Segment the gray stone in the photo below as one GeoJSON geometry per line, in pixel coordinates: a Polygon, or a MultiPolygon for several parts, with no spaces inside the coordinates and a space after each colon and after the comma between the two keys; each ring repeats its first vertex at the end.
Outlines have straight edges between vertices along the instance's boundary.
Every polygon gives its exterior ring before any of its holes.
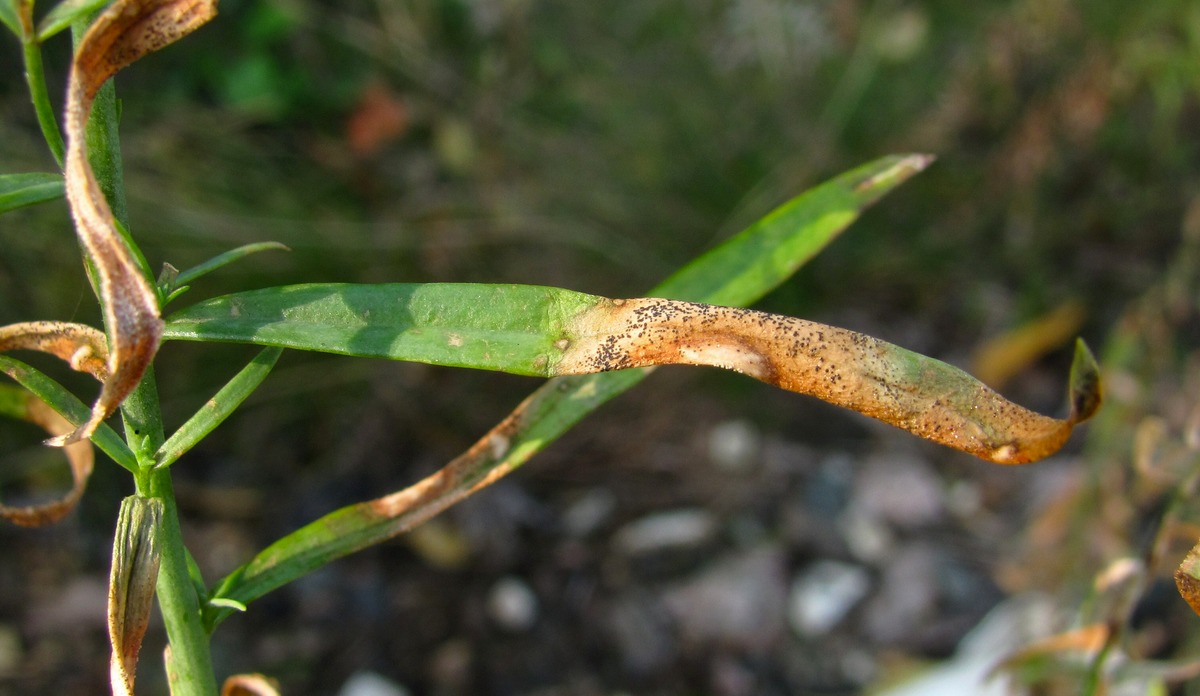
{"type": "Polygon", "coordinates": [[[793,581],[788,603],[789,623],[795,632],[804,637],[815,637],[825,634],[836,626],[856,604],[866,596],[870,589],[870,577],[868,571],[860,566],[827,560],[815,563],[793,581]]]}

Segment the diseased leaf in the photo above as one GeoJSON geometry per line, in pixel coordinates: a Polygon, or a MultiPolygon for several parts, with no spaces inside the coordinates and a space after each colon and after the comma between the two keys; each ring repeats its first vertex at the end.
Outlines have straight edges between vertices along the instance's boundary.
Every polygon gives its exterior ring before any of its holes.
{"type": "Polygon", "coordinates": [[[0,174],[0,213],[6,212],[23,207],[64,197],[64,184],[62,175],[49,173],[0,174]]]}
{"type": "Polygon", "coordinates": [[[1197,543],[1187,554],[1175,572],[1174,577],[1179,593],[1197,615],[1200,615],[1200,543],[1197,543]]]}
{"type": "Polygon", "coordinates": [[[170,317],[164,337],[230,341],[502,371],[535,376],[577,375],[670,364],[706,365],[733,370],[785,389],[814,396],[905,429],[921,437],[1000,463],[1015,464],[1042,459],[1062,447],[1076,423],[1087,419],[1100,403],[1098,371],[1084,346],[1072,375],[1071,414],[1066,421],[1045,417],[1013,404],[957,368],[859,333],[817,323],[750,310],[664,299],[611,300],[555,288],[516,285],[412,284],[361,285],[313,284],[238,293],[203,302],[170,317]]]}
{"type": "Polygon", "coordinates": [[[1066,442],[1074,425],[1090,417],[1100,404],[1099,375],[1090,352],[1080,343],[1071,379],[1070,414],[1066,421],[1045,417],[1011,403],[960,369],[863,334],[804,320],[742,309],[658,299],[602,301],[576,318],[567,333],[571,342],[555,369],[561,374],[582,374],[664,364],[708,365],[733,370],[791,391],[808,394],[897,426],[918,436],[997,463],[1020,464],[1038,460],[1056,452],[1066,442]]]}
{"type": "Polygon", "coordinates": [[[14,324],[0,328],[0,352],[15,350],[29,350],[47,353],[66,361],[74,370],[88,373],[103,383],[108,377],[108,350],[104,334],[90,326],[67,322],[37,321],[14,324]]]}
{"type": "MultiPolygon", "coordinates": [[[[638,384],[650,371],[644,369],[551,379],[468,450],[434,474],[404,490],[337,510],[277,541],[220,583],[212,595],[244,604],[332,560],[403,533],[514,470],[604,402],[638,384]]],[[[692,263],[648,294],[698,301],[744,304],[754,301],[784,281],[839,234],[861,210],[926,165],[932,159],[922,155],[884,157],[843,174],[791,200],[758,222],[692,263]]],[[[218,610],[205,617],[210,626],[232,612],[218,610]]]]}
{"type": "MultiPolygon", "coordinates": [[[[89,408],[80,400],[55,381],[28,365],[4,355],[0,355],[0,370],[48,405],[74,425],[85,422],[90,416],[89,408]]],[[[138,466],[136,458],[123,439],[106,424],[101,424],[92,437],[92,442],[117,463],[131,472],[138,472],[138,466]]]]}
{"type": "MultiPolygon", "coordinates": [[[[18,525],[30,527],[44,526],[61,520],[76,506],[85,489],[94,465],[94,453],[89,442],[78,442],[64,449],[71,470],[73,482],[72,488],[60,499],[34,506],[11,506],[0,504],[0,517],[18,525]]],[[[39,426],[53,436],[70,431],[71,423],[29,392],[7,385],[0,385],[0,411],[6,415],[24,420],[39,426]]]]}
{"type": "Polygon", "coordinates": [[[215,15],[215,0],[118,0],[99,16],[81,40],[72,63],[68,87],[66,114],[67,153],[65,163],[66,191],[78,235],[96,271],[110,347],[108,375],[89,420],[70,433],[52,440],[50,444],[61,445],[87,438],[136,386],[157,352],[162,327],[156,293],[135,255],[123,237],[89,163],[86,138],[87,120],[98,89],[120,69],[187,34],[215,15]]]}
{"type": "Polygon", "coordinates": [[[158,541],[158,534],[163,514],[162,500],[135,495],[124,498],[120,508],[114,542],[108,601],[108,624],[112,652],[110,664],[110,681],[114,696],[133,696],[138,655],[149,621],[161,557],[158,541]]]}
{"type": "Polygon", "coordinates": [[[261,674],[243,674],[229,677],[222,686],[221,696],[280,696],[279,686],[276,681],[261,674]]]}
{"type": "MultiPolygon", "coordinates": [[[[107,348],[104,335],[92,327],[74,323],[42,321],[14,324],[0,328],[0,352],[15,350],[30,350],[51,354],[65,361],[75,370],[87,373],[102,382],[108,377],[107,348]]],[[[78,422],[87,421],[86,408],[59,386],[29,368],[7,358],[1,358],[0,368],[31,391],[22,393],[30,399],[25,411],[15,414],[41,426],[54,436],[60,437],[72,431],[72,423],[67,417],[77,417],[78,422]]],[[[72,509],[82,494],[91,472],[94,455],[89,443],[80,441],[67,446],[67,455],[72,467],[74,487],[62,500],[49,505],[26,509],[21,513],[10,513],[0,510],[0,515],[22,525],[38,525],[56,521],[72,509]]],[[[128,468],[136,467],[133,456],[123,442],[106,426],[94,433],[98,444],[117,461],[128,468]]]]}

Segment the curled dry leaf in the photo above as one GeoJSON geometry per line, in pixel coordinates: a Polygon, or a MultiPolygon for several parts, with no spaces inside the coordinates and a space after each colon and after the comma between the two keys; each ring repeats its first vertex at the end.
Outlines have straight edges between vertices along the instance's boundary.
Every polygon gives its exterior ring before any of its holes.
{"type": "MultiPolygon", "coordinates": [[[[30,350],[48,353],[68,362],[73,369],[88,373],[102,381],[107,377],[107,347],[104,335],[94,328],[80,324],[44,321],[13,324],[0,328],[0,352],[15,350],[30,350]]],[[[61,499],[43,505],[15,507],[0,505],[0,517],[23,526],[40,526],[58,521],[73,509],[84,491],[94,465],[94,453],[89,443],[78,442],[67,447],[65,451],[72,472],[73,486],[61,499]]],[[[63,417],[31,394],[26,393],[22,416],[28,421],[41,427],[53,436],[61,436],[72,431],[72,425],[63,417]]]]}
{"type": "Polygon", "coordinates": [[[108,349],[104,334],[90,326],[74,323],[50,321],[38,321],[13,324],[0,328],[0,352],[15,350],[30,350],[48,353],[68,362],[72,369],[90,374],[103,383],[108,377],[108,349]]]}
{"type": "Polygon", "coordinates": [[[124,499],[120,508],[114,543],[108,602],[108,627],[113,650],[110,665],[110,678],[113,694],[120,696],[132,696],[138,655],[148,625],[160,563],[160,552],[157,536],[163,512],[162,500],[134,495],[124,499]]]}
{"type": "Polygon", "coordinates": [[[1070,415],[1064,420],[1046,417],[1014,404],[959,369],[861,333],[800,319],[749,310],[661,299],[605,300],[577,316],[563,345],[564,353],[556,368],[557,374],[579,374],[664,364],[708,365],[733,370],[791,391],[808,394],[900,427],[918,436],[1002,464],[1024,464],[1053,454],[1066,442],[1074,426],[1093,415],[1101,400],[1099,374],[1093,357],[1080,342],[1071,378],[1070,415]]]}
{"type": "Polygon", "coordinates": [[[229,677],[222,686],[221,696],[279,696],[280,692],[276,681],[261,674],[243,674],[229,677]]]}
{"type": "Polygon", "coordinates": [[[66,109],[67,152],[64,167],[66,191],[78,235],[95,269],[110,340],[107,377],[89,420],[70,433],[52,439],[51,444],[62,445],[88,438],[105,418],[113,412],[138,383],[157,351],[162,331],[157,295],[117,228],[114,217],[88,161],[86,127],[93,100],[101,86],[120,69],[186,35],[215,15],[215,0],[118,0],[97,18],[80,43],[71,67],[66,109]]]}
{"type": "MultiPolygon", "coordinates": [[[[59,521],[73,509],[83,494],[94,465],[94,453],[89,442],[78,442],[64,448],[71,470],[73,482],[72,487],[62,498],[44,504],[32,506],[9,506],[0,504],[0,517],[19,525],[31,527],[41,526],[59,521]]],[[[71,431],[72,426],[67,420],[33,395],[26,392],[23,415],[26,420],[41,427],[53,436],[71,431]]]]}

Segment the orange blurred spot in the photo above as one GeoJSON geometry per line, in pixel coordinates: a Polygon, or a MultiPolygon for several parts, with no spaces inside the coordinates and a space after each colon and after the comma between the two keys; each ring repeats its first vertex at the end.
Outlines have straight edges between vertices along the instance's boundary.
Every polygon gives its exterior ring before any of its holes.
{"type": "Polygon", "coordinates": [[[365,88],[357,104],[346,125],[346,140],[352,152],[359,157],[369,157],[376,154],[387,145],[397,140],[406,132],[409,121],[408,109],[400,98],[386,86],[380,83],[374,83],[365,88]]]}

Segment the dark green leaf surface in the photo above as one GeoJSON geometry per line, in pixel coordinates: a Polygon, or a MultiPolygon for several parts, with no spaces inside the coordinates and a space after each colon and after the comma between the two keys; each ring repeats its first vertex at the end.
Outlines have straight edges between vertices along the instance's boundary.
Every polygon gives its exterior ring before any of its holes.
{"type": "Polygon", "coordinates": [[[500,371],[548,377],[563,348],[554,345],[563,338],[566,323],[601,298],[567,290],[536,286],[467,284],[310,284],[267,289],[222,296],[193,306],[169,316],[163,338],[238,342],[367,357],[378,357],[500,371]]]}
{"type": "Polygon", "coordinates": [[[60,174],[44,173],[0,174],[0,213],[26,206],[61,198],[65,195],[63,178],[60,174]]]}

